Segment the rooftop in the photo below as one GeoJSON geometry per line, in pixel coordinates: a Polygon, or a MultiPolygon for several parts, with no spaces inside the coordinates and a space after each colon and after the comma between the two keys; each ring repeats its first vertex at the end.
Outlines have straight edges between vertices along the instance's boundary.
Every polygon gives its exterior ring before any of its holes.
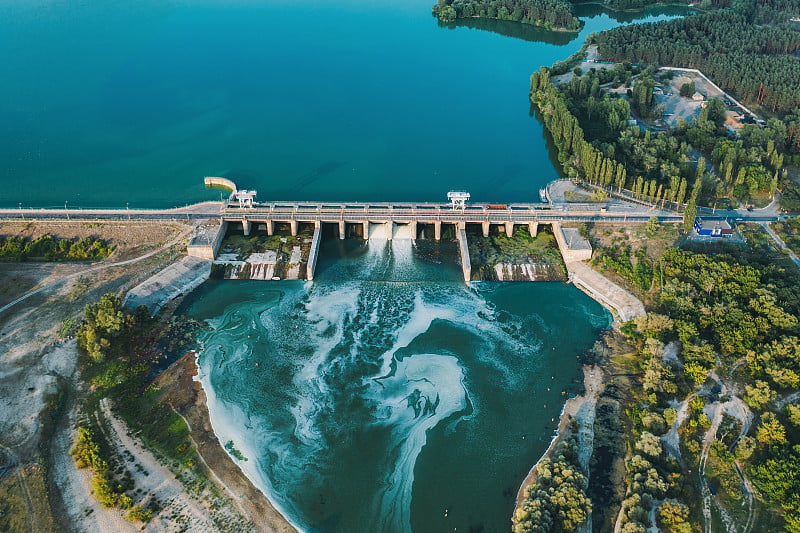
{"type": "Polygon", "coordinates": [[[696,222],[701,229],[732,229],[731,224],[727,220],[723,219],[709,219],[697,218],[696,222]]]}

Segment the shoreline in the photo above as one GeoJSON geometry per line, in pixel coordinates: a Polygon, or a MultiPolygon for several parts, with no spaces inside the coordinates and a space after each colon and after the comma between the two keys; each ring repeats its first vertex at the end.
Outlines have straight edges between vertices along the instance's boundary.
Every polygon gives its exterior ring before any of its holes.
{"type": "MultiPolygon", "coordinates": [[[[599,365],[582,365],[584,379],[584,394],[566,400],[560,414],[558,427],[547,449],[531,468],[518,489],[513,516],[521,506],[525,499],[525,493],[528,487],[536,483],[538,479],[537,467],[543,460],[551,458],[558,444],[573,434],[568,425],[574,418],[577,422],[578,450],[579,460],[588,480],[590,476],[589,461],[593,452],[595,407],[604,387],[605,370],[599,365]]],[[[602,287],[590,287],[585,283],[574,283],[571,272],[569,282],[600,304],[612,315],[612,328],[618,329],[622,320],[620,313],[623,309],[618,302],[605,301],[608,295],[603,293],[602,287]]],[[[641,306],[641,311],[645,312],[644,307],[640,300],[624,290],[626,298],[641,306]]],[[[618,287],[600,273],[586,265],[587,269],[613,286],[618,287]]],[[[586,264],[582,262],[571,262],[567,269],[577,263],[586,264]]],[[[637,314],[634,313],[626,319],[632,319],[637,314]]],[[[591,525],[591,514],[586,522],[591,525]]]]}
{"type": "Polygon", "coordinates": [[[537,466],[544,460],[551,458],[556,448],[561,441],[572,435],[569,425],[572,420],[577,421],[578,453],[581,466],[588,478],[589,474],[588,464],[593,450],[592,446],[594,433],[593,427],[596,403],[604,387],[603,382],[604,372],[600,366],[583,365],[584,385],[585,389],[584,394],[567,399],[560,414],[558,427],[547,449],[531,468],[522,482],[518,491],[512,516],[519,510],[526,497],[525,491],[538,480],[537,466]]]}
{"type": "Polygon", "coordinates": [[[201,383],[198,379],[199,369],[196,359],[198,355],[193,351],[189,351],[174,363],[155,380],[166,390],[165,394],[171,406],[184,420],[187,424],[198,455],[209,470],[209,478],[229,495],[239,510],[256,525],[257,529],[265,533],[296,533],[301,530],[281,513],[273,502],[247,475],[225,449],[212,425],[207,395],[201,383]]]}

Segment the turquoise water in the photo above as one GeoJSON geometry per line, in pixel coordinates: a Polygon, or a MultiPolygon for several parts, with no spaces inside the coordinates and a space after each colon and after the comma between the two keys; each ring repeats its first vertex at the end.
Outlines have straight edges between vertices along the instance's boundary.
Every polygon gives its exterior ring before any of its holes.
{"type": "Polygon", "coordinates": [[[477,201],[534,201],[539,187],[555,177],[539,123],[529,116],[528,78],[531,71],[574,53],[587,34],[620,24],[602,13],[590,17],[579,37],[499,24],[487,30],[439,27],[430,14],[431,0],[377,2],[364,0],[233,1],[191,0],[64,2],[10,0],[0,3],[0,47],[4,75],[0,90],[0,205],[5,206],[141,206],[164,207],[217,198],[219,193],[202,189],[202,176],[220,175],[232,178],[242,187],[258,189],[260,199],[384,200],[441,201],[449,189],[468,188],[477,201]]]}
{"type": "Polygon", "coordinates": [[[184,312],[210,325],[200,333],[199,375],[208,394],[212,424],[222,443],[229,441],[249,459],[239,463],[251,479],[271,497],[281,511],[303,531],[343,533],[473,531],[508,531],[515,497],[521,481],[549,443],[565,398],[562,392],[579,378],[578,356],[594,342],[599,328],[609,327],[609,313],[574,287],[559,283],[478,283],[472,288],[462,284],[452,242],[439,250],[424,250],[405,240],[325,243],[317,281],[309,285],[302,282],[209,282],[189,296],[184,312]]]}
{"type": "MultiPolygon", "coordinates": [[[[622,23],[589,11],[579,37],[498,23],[439,27],[430,14],[431,0],[373,2],[160,0],[84,2],[10,0],[0,4],[0,47],[5,75],[0,90],[0,206],[171,206],[218,197],[200,186],[204,175],[223,175],[259,192],[259,199],[380,200],[443,200],[447,190],[466,187],[477,201],[535,201],[538,188],[556,177],[539,123],[529,115],[528,74],[576,51],[587,35],[622,23]]],[[[391,243],[325,242],[315,282],[207,282],[187,298],[184,312],[209,324],[200,334],[199,364],[215,431],[249,458],[240,466],[286,515],[305,530],[322,532],[505,531],[519,483],[548,443],[568,385],[580,378],[576,358],[610,321],[606,311],[572,286],[554,283],[463,285],[452,243],[435,246],[398,239],[391,243]]]]}

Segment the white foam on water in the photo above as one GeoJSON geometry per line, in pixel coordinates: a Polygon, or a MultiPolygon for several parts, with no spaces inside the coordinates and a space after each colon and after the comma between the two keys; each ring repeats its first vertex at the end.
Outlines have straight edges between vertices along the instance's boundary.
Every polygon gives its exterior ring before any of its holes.
{"type": "Polygon", "coordinates": [[[211,383],[211,369],[207,366],[215,364],[214,354],[207,351],[203,359],[198,352],[197,358],[198,374],[194,379],[200,382],[206,395],[206,403],[212,428],[219,441],[232,460],[237,464],[248,479],[265,495],[276,510],[298,531],[302,531],[302,527],[293,517],[298,516],[299,512],[293,504],[282,497],[281,492],[276,490],[268,474],[268,466],[262,462],[262,452],[254,443],[269,442],[273,443],[277,441],[258,428],[252,426],[248,417],[238,405],[220,399],[211,383]],[[223,445],[230,441],[248,460],[241,461],[232,455],[223,445]],[[252,438],[252,433],[257,433],[256,438],[252,438]],[[247,434],[247,438],[242,438],[243,434],[247,434]],[[248,428],[247,433],[242,428],[248,428]]]}
{"type": "Polygon", "coordinates": [[[407,320],[396,333],[394,345],[382,355],[382,368],[380,374],[369,381],[367,397],[378,406],[375,412],[376,424],[392,428],[391,459],[395,465],[390,464],[384,484],[385,489],[376,495],[373,504],[376,531],[409,531],[414,468],[418,456],[427,441],[427,431],[452,414],[466,408],[468,392],[464,383],[464,374],[456,356],[440,354],[416,354],[398,360],[395,355],[398,350],[407,346],[417,337],[427,331],[435,319],[454,320],[457,312],[449,307],[426,304],[418,292],[415,296],[413,310],[407,320]]]}
{"type": "Polygon", "coordinates": [[[317,342],[314,354],[295,375],[294,382],[299,391],[296,403],[291,410],[295,420],[295,436],[307,447],[313,450],[318,450],[324,447],[320,430],[316,422],[317,417],[322,410],[329,407],[330,392],[325,382],[323,366],[331,350],[342,341],[344,330],[343,324],[347,317],[353,315],[356,311],[361,292],[356,286],[346,286],[334,291],[313,294],[306,306],[308,313],[306,320],[312,325],[312,331],[317,342]]]}
{"type": "Polygon", "coordinates": [[[390,452],[394,460],[394,468],[390,468],[384,482],[384,490],[376,495],[375,508],[376,526],[373,531],[410,531],[411,500],[416,461],[427,440],[427,432],[444,419],[467,407],[467,393],[464,383],[463,371],[456,357],[436,354],[416,354],[398,361],[394,373],[380,381],[383,418],[381,423],[392,427],[393,446],[390,452]]]}
{"type": "MultiPolygon", "coordinates": [[[[277,427],[268,415],[260,415],[247,396],[218,400],[206,375],[220,371],[212,360],[214,345],[204,350],[210,357],[199,377],[207,391],[213,428],[223,443],[229,440],[251,460],[238,463],[250,480],[266,494],[283,515],[301,523],[305,501],[292,501],[293,482],[315,483],[324,480],[331,456],[330,414],[340,390],[330,390],[344,368],[367,363],[378,363],[381,369],[372,376],[362,377],[365,388],[362,398],[372,410],[372,425],[388,434],[386,462],[380,465],[382,487],[365,506],[374,523],[365,526],[364,531],[409,531],[415,463],[427,441],[427,432],[446,420],[448,432],[454,430],[459,422],[478,415],[482,406],[468,392],[469,376],[457,356],[451,353],[435,353],[424,349],[419,353],[407,353],[414,340],[428,331],[436,320],[444,320],[488,342],[475,348],[471,355],[487,367],[493,367],[510,382],[519,378],[510,375],[509,361],[498,359],[494,349],[502,345],[506,357],[533,358],[539,349],[531,346],[531,338],[515,339],[508,332],[519,332],[531,324],[512,316],[498,321],[493,306],[477,291],[454,286],[380,285],[347,282],[333,286],[309,284],[266,311],[257,305],[232,306],[220,317],[208,321],[215,329],[213,338],[230,350],[225,363],[245,362],[252,356],[272,360],[270,354],[252,354],[251,327],[260,329],[284,360],[301,362],[291,381],[296,391],[296,398],[283,407],[291,415],[277,427]],[[293,358],[290,346],[313,347],[309,354],[293,358]],[[304,299],[305,312],[292,311],[304,299]],[[380,328],[380,335],[374,338],[375,327],[380,328]]],[[[388,247],[385,241],[369,242],[372,269],[386,265],[388,247]]],[[[393,255],[399,248],[413,262],[411,240],[397,239],[391,246],[393,255]]],[[[394,258],[395,271],[402,260],[394,258]]]]}

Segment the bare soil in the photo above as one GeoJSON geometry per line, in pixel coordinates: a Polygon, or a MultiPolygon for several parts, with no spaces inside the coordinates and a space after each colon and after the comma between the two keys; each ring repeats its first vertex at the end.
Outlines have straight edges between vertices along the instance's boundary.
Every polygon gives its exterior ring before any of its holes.
{"type": "Polygon", "coordinates": [[[80,318],[84,306],[106,292],[120,292],[165,266],[184,251],[183,235],[188,235],[188,227],[181,224],[66,222],[34,223],[17,221],[0,224],[0,234],[30,237],[48,233],[65,238],[97,237],[111,242],[118,248],[109,260],[92,264],[0,263],[0,307],[22,296],[31,295],[0,311],[0,486],[0,530],[7,531],[120,531],[133,526],[122,519],[120,512],[101,509],[91,494],[87,474],[77,471],[68,453],[75,421],[76,398],[80,393],[79,354],[74,341],[59,338],[58,331],[66,318],[80,318]]]}

